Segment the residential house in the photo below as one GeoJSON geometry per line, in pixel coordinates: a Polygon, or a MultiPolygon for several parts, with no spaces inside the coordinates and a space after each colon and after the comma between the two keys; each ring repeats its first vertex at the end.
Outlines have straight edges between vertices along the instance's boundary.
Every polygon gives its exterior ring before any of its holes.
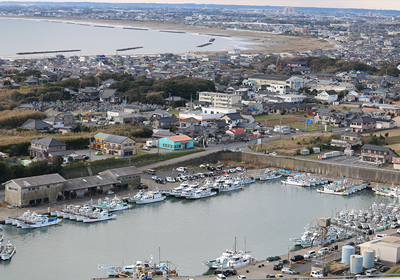
{"type": "Polygon", "coordinates": [[[118,103],[121,103],[122,99],[120,93],[119,95],[117,89],[110,89],[106,88],[108,89],[104,89],[100,97],[100,102],[118,103]]]}
{"type": "Polygon", "coordinates": [[[225,114],[222,118],[221,116],[221,120],[224,120],[231,128],[236,127],[238,123],[243,122],[243,117],[238,113],[228,113],[230,114],[225,114]]]}
{"type": "Polygon", "coordinates": [[[151,120],[149,119],[164,118],[169,117],[169,113],[165,110],[157,109],[156,110],[148,113],[145,117],[146,119],[151,120]]]}
{"type": "Polygon", "coordinates": [[[376,129],[387,129],[394,128],[395,126],[395,121],[391,119],[380,119],[376,118],[376,129]]]}
{"type": "Polygon", "coordinates": [[[76,124],[76,119],[73,113],[69,112],[65,112],[57,115],[58,118],[62,119],[65,127],[72,126],[74,127],[76,124]]]}
{"type": "Polygon", "coordinates": [[[398,156],[395,151],[388,147],[383,147],[375,145],[365,144],[364,144],[361,149],[361,161],[364,162],[376,164],[385,164],[392,163],[393,156],[394,157],[398,157],[398,156]]]}
{"type": "Polygon", "coordinates": [[[62,119],[55,117],[50,117],[42,120],[44,121],[42,122],[45,122],[51,125],[53,129],[54,128],[57,128],[64,127],[64,123],[62,119]]]}
{"type": "Polygon", "coordinates": [[[334,90],[320,90],[319,92],[318,90],[317,97],[316,95],[315,99],[319,100],[323,102],[326,102],[330,104],[338,100],[338,93],[334,90]]]}
{"type": "Polygon", "coordinates": [[[29,104],[25,104],[27,103],[23,104],[22,104],[15,108],[16,109],[25,109],[39,111],[39,107],[37,105],[29,104]]]}
{"type": "Polygon", "coordinates": [[[165,118],[160,118],[153,121],[153,128],[171,128],[175,126],[177,122],[177,118],[167,117],[165,118]]]}
{"type": "Polygon", "coordinates": [[[226,131],[226,134],[230,136],[232,141],[233,140],[236,141],[241,140],[246,137],[246,131],[240,128],[236,128],[234,129],[230,129],[226,131]]]}
{"type": "Polygon", "coordinates": [[[103,144],[103,150],[102,148],[103,153],[116,156],[131,156],[136,154],[136,150],[135,141],[125,136],[111,135],[109,135],[104,139],[103,144]]]}
{"type": "Polygon", "coordinates": [[[178,136],[165,137],[158,140],[158,147],[161,148],[172,150],[177,150],[193,148],[193,139],[190,137],[186,135],[176,135],[178,136]]]}
{"type": "Polygon", "coordinates": [[[376,129],[376,120],[370,117],[361,117],[353,119],[350,125],[352,132],[360,132],[371,131],[376,129]]]}
{"type": "Polygon", "coordinates": [[[167,106],[171,105],[173,102],[183,100],[187,101],[187,100],[179,96],[172,96],[164,99],[164,104],[167,106]]]}
{"type": "Polygon", "coordinates": [[[135,105],[126,105],[124,108],[124,112],[125,112],[129,114],[139,114],[140,112],[140,107],[135,105]]]}
{"type": "Polygon", "coordinates": [[[31,147],[29,148],[30,152],[30,157],[35,158],[47,158],[51,152],[58,152],[60,151],[64,153],[67,152],[66,148],[66,144],[62,142],[52,138],[48,137],[42,137],[31,140],[31,147]]]}
{"type": "Polygon", "coordinates": [[[39,119],[28,119],[25,123],[20,126],[25,129],[41,131],[45,131],[49,130],[52,126],[52,125],[39,119]]]}
{"type": "Polygon", "coordinates": [[[354,146],[357,145],[361,145],[362,143],[361,138],[362,140],[362,135],[356,133],[350,132],[345,132],[341,134],[341,138],[339,139],[332,139],[330,145],[333,146],[345,147],[348,145],[354,146]]]}

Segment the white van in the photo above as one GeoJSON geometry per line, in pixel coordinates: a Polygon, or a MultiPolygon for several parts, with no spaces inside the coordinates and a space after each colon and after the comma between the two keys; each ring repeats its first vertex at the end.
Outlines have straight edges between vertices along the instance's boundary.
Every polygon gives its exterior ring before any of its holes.
{"type": "Polygon", "coordinates": [[[309,259],[314,257],[315,255],[316,257],[316,251],[314,250],[310,250],[312,251],[308,251],[304,256],[305,259],[309,259]]]}
{"type": "Polygon", "coordinates": [[[366,271],[365,274],[367,276],[371,276],[377,273],[377,270],[375,269],[370,269],[366,271]]]}
{"type": "Polygon", "coordinates": [[[376,234],[375,239],[379,239],[390,236],[389,234],[376,234]]]}

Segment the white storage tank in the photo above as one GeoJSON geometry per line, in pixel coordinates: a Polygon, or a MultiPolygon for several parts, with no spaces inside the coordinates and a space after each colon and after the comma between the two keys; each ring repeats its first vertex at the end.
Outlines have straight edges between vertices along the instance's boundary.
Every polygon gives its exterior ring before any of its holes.
{"type": "Polygon", "coordinates": [[[366,268],[373,268],[374,266],[374,258],[375,253],[374,251],[370,249],[367,249],[362,252],[363,260],[363,267],[366,268]]]}
{"type": "Polygon", "coordinates": [[[330,151],[329,153],[325,153],[325,157],[327,158],[331,158],[332,157],[332,153],[330,151]]]}
{"type": "Polygon", "coordinates": [[[351,255],[350,258],[350,273],[355,274],[361,273],[363,270],[362,266],[363,262],[363,257],[359,255],[351,255]]]}
{"type": "Polygon", "coordinates": [[[340,156],[340,151],[333,151],[332,154],[333,157],[338,156],[340,156]]]}
{"type": "Polygon", "coordinates": [[[353,246],[347,245],[342,247],[342,263],[350,264],[350,255],[354,255],[355,253],[355,248],[353,246]]]}

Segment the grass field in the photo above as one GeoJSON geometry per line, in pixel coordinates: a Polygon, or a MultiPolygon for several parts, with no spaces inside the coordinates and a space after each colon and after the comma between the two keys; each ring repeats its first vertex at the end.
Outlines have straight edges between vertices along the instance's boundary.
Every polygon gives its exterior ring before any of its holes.
{"type": "MultiPolygon", "coordinates": [[[[93,161],[89,163],[92,169],[98,169],[106,167],[109,168],[121,166],[126,166],[130,165],[141,166],[156,162],[166,161],[172,159],[178,158],[184,156],[197,153],[204,151],[203,149],[194,149],[196,150],[191,150],[174,152],[162,154],[148,154],[148,153],[130,157],[110,158],[101,160],[93,161]]],[[[81,172],[86,170],[85,162],[76,162],[74,163],[63,167],[63,173],[66,174],[74,172],[81,172]]]]}
{"type": "Polygon", "coordinates": [[[302,150],[308,147],[315,147],[319,144],[325,143],[329,143],[333,134],[334,133],[317,133],[310,135],[301,135],[297,136],[293,133],[293,137],[285,138],[276,140],[264,143],[258,147],[259,152],[260,151],[266,150],[270,152],[275,152],[278,154],[292,156],[296,155],[296,151],[299,149],[302,150]]]}

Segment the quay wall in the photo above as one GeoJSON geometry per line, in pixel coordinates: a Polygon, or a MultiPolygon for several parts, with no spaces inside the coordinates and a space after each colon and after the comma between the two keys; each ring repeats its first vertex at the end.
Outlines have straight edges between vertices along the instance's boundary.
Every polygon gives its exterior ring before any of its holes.
{"type": "Polygon", "coordinates": [[[221,160],[229,160],[246,162],[266,167],[273,167],[291,170],[293,171],[315,173],[313,174],[329,175],[337,177],[341,176],[346,177],[363,180],[381,183],[389,183],[400,184],[400,171],[380,168],[377,167],[369,168],[345,165],[332,163],[321,160],[313,160],[290,157],[272,156],[261,154],[237,152],[227,152],[225,153],[221,153],[221,160]]]}

